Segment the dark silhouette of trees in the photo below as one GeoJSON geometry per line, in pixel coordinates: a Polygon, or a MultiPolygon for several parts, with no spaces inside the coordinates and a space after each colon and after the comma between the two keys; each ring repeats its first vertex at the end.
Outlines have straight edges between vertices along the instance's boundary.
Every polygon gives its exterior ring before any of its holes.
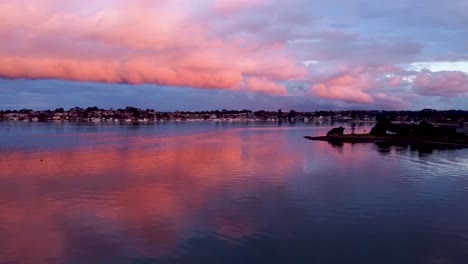
{"type": "Polygon", "coordinates": [[[49,115],[44,112],[40,112],[42,113],[39,113],[37,117],[39,121],[44,121],[48,119],[49,117],[49,115]]]}
{"type": "Polygon", "coordinates": [[[344,132],[345,128],[341,126],[339,127],[334,128],[329,131],[328,130],[327,136],[339,136],[344,134],[344,132]]]}
{"type": "Polygon", "coordinates": [[[419,125],[413,124],[394,124],[390,122],[389,118],[379,118],[379,120],[373,128],[371,129],[370,134],[378,136],[388,136],[388,132],[394,133],[394,136],[403,137],[438,139],[461,139],[466,137],[462,134],[458,134],[455,128],[451,127],[436,127],[430,123],[424,120],[419,123],[419,125]]]}
{"type": "Polygon", "coordinates": [[[131,117],[136,118],[140,118],[141,111],[137,108],[131,106],[127,106],[125,109],[126,112],[130,113],[131,117]]]}
{"type": "Polygon", "coordinates": [[[281,119],[283,116],[283,114],[282,109],[278,109],[277,112],[277,118],[281,119]]]}
{"type": "Polygon", "coordinates": [[[294,118],[298,115],[297,114],[295,110],[291,110],[288,114],[288,120],[289,120],[296,119],[294,118]]]}
{"type": "Polygon", "coordinates": [[[376,124],[371,130],[369,134],[378,136],[387,135],[387,131],[391,129],[392,124],[391,123],[390,118],[382,114],[378,114],[376,118],[377,122],[376,124]]]}
{"type": "Polygon", "coordinates": [[[90,112],[99,111],[99,108],[95,106],[91,107],[87,107],[86,109],[86,112],[90,112]]]}

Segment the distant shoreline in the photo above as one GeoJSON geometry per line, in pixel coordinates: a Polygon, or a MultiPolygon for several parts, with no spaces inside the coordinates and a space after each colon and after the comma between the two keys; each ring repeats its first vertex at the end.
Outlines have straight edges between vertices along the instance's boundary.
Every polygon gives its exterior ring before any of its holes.
{"type": "Polygon", "coordinates": [[[328,123],[339,122],[359,125],[376,123],[379,118],[385,118],[393,123],[418,124],[422,121],[428,122],[436,126],[468,127],[468,111],[460,110],[445,110],[439,111],[431,109],[424,109],[420,111],[400,111],[366,110],[306,111],[304,112],[292,110],[283,112],[280,108],[276,111],[266,110],[253,111],[246,109],[234,110],[186,111],[165,112],[152,109],[142,109],[132,106],[116,109],[111,108],[105,109],[95,106],[86,108],[74,107],[67,110],[61,108],[42,110],[23,109],[19,110],[0,110],[0,121],[41,122],[86,122],[99,123],[103,122],[122,123],[141,123],[161,121],[198,121],[237,122],[281,122],[328,123]]]}
{"type": "Polygon", "coordinates": [[[332,122],[347,123],[366,123],[373,124],[377,121],[367,120],[359,120],[337,119],[297,119],[293,120],[281,119],[270,118],[266,119],[254,118],[211,118],[205,119],[202,118],[198,119],[141,119],[137,120],[127,119],[86,119],[64,120],[42,120],[28,119],[20,120],[6,119],[0,120],[0,122],[33,123],[117,123],[126,123],[130,124],[135,123],[146,123],[169,122],[243,122],[247,121],[252,122],[289,122],[314,123],[321,122],[328,123],[332,122]]]}

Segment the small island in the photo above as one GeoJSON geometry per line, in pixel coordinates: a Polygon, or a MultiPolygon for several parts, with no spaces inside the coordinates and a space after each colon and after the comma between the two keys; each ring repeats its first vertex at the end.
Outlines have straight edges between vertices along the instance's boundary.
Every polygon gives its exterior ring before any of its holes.
{"type": "Polygon", "coordinates": [[[395,145],[419,145],[440,147],[441,146],[453,148],[463,148],[468,147],[468,133],[459,133],[455,127],[436,126],[426,121],[422,121],[418,123],[393,123],[387,118],[383,117],[378,119],[376,124],[369,133],[363,134],[344,134],[345,127],[337,127],[330,130],[326,136],[321,136],[315,137],[309,136],[305,136],[306,139],[313,140],[327,141],[331,143],[383,143],[395,145]]]}

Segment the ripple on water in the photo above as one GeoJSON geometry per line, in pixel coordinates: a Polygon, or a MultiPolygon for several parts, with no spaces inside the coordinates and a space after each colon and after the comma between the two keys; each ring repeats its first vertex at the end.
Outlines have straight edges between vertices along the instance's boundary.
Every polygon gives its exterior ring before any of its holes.
{"type": "MultiPolygon", "coordinates": [[[[461,263],[468,258],[468,151],[452,150],[421,153],[408,147],[380,148],[372,144],[345,144],[341,146],[303,140],[302,135],[325,132],[330,127],[290,127],[284,124],[257,124],[229,126],[224,127],[207,122],[194,126],[166,126],[135,128],[104,127],[101,132],[84,132],[75,127],[33,149],[24,144],[0,150],[0,262],[37,263],[44,259],[59,263],[142,263],[146,262],[181,263],[212,263],[216,262],[263,263],[422,263],[441,258],[448,263],[461,263]],[[29,260],[17,252],[31,252],[29,260]]],[[[18,141],[28,133],[11,138],[18,141]]],[[[40,126],[43,136],[47,128],[40,126]]]]}

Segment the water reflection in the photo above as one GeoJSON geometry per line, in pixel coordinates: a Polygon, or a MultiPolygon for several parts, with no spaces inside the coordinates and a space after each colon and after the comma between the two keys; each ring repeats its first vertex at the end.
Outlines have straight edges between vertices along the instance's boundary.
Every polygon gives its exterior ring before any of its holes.
{"type": "Polygon", "coordinates": [[[380,142],[375,144],[379,153],[384,154],[384,155],[389,154],[393,151],[399,153],[406,153],[409,151],[417,153],[421,157],[426,157],[436,153],[447,151],[445,152],[449,152],[459,149],[463,149],[462,147],[442,145],[431,145],[422,143],[409,145],[401,143],[403,144],[388,143],[380,142]]]}
{"type": "Polygon", "coordinates": [[[352,145],[350,146],[366,144],[373,146],[378,152],[380,154],[384,156],[388,156],[394,153],[402,153],[413,152],[417,153],[421,157],[427,157],[433,154],[443,152],[449,152],[456,150],[464,149],[464,147],[451,146],[447,145],[431,145],[422,143],[409,145],[404,143],[388,143],[384,142],[366,143],[346,143],[338,141],[331,141],[327,143],[333,148],[337,150],[342,153],[343,145],[352,145]]]}
{"type": "Polygon", "coordinates": [[[468,227],[464,224],[468,218],[468,189],[466,152],[461,150],[455,155],[443,152],[423,159],[408,154],[408,148],[391,147],[385,156],[378,155],[380,146],[369,144],[353,144],[330,145],[326,142],[305,141],[301,136],[311,132],[305,127],[258,127],[252,126],[193,133],[189,135],[159,137],[149,136],[138,130],[134,132],[100,132],[97,137],[100,144],[91,147],[80,143],[88,137],[95,141],[93,134],[70,136],[66,140],[77,139],[73,147],[27,150],[20,148],[0,151],[0,263],[132,263],[160,261],[183,263],[229,262],[234,263],[294,263],[358,261],[362,263],[392,263],[428,262],[438,259],[455,262],[467,258],[468,227]],[[453,177],[449,181],[442,177],[447,172],[453,177]]]}
{"type": "MultiPolygon", "coordinates": [[[[36,263],[45,262],[50,258],[60,259],[71,254],[87,261],[98,261],[101,254],[112,255],[131,250],[130,254],[158,257],[176,252],[178,244],[194,235],[196,228],[232,241],[253,233],[261,226],[261,222],[239,205],[255,204],[255,194],[259,189],[258,185],[268,183],[261,187],[265,191],[281,184],[287,175],[276,173],[288,169],[301,159],[300,154],[283,148],[283,154],[289,158],[279,159],[277,153],[282,144],[265,146],[254,137],[241,138],[231,133],[225,133],[214,138],[209,134],[162,139],[136,137],[123,146],[118,142],[103,147],[62,151],[22,152],[2,153],[0,164],[2,171],[2,183],[0,197],[3,212],[0,216],[0,226],[9,228],[0,234],[8,243],[2,245],[2,256],[25,263],[36,263]],[[256,175],[255,171],[261,171],[263,175],[256,175]],[[41,242],[47,237],[48,244],[41,242]],[[25,249],[31,254],[23,255],[25,249]],[[115,244],[115,240],[126,243],[115,244]],[[32,235],[36,240],[29,240],[32,235]],[[269,177],[267,181],[261,177],[269,177]]],[[[267,133],[262,137],[273,137],[267,133]]]]}

